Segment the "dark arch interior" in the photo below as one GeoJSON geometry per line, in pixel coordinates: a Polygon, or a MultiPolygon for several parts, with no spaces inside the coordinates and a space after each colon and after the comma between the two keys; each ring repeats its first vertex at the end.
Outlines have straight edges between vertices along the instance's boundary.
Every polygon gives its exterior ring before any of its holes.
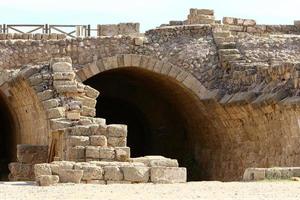
{"type": "Polygon", "coordinates": [[[13,121],[13,117],[10,111],[6,101],[0,91],[0,145],[0,180],[8,180],[8,172],[9,174],[8,165],[9,163],[14,161],[15,155],[15,149],[14,147],[16,146],[15,141],[15,129],[13,121]]]}
{"type": "Polygon", "coordinates": [[[121,68],[103,72],[85,81],[86,84],[100,91],[100,95],[96,107],[98,117],[106,118],[108,124],[115,123],[128,124],[128,137],[127,144],[131,149],[131,156],[135,157],[149,155],[162,155],[171,158],[178,159],[180,166],[188,167],[188,180],[205,180],[206,178],[202,172],[199,161],[195,160],[195,148],[194,141],[197,136],[199,131],[199,120],[197,116],[200,113],[197,107],[197,101],[196,97],[192,95],[190,91],[182,86],[177,82],[169,77],[142,69],[132,67],[130,68],[121,68]]]}

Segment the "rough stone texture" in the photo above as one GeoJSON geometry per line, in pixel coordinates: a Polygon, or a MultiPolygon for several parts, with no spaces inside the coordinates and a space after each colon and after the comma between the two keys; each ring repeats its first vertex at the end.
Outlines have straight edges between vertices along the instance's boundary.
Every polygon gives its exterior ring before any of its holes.
{"type": "Polygon", "coordinates": [[[103,169],[101,167],[97,166],[95,166],[83,163],[77,163],[79,164],[75,164],[74,169],[77,170],[83,170],[83,175],[82,180],[92,180],[94,179],[99,180],[103,179],[103,169]]]}
{"type": "Polygon", "coordinates": [[[83,176],[83,170],[75,170],[71,169],[73,170],[60,170],[59,173],[59,178],[60,182],[65,183],[80,183],[81,180],[83,176]]]}
{"type": "Polygon", "coordinates": [[[8,177],[10,181],[33,181],[34,179],[34,169],[32,164],[25,164],[16,162],[14,163],[10,163],[8,167],[9,167],[10,173],[8,177]]]}
{"type": "Polygon", "coordinates": [[[151,181],[154,183],[181,183],[186,182],[187,178],[187,173],[186,168],[165,167],[152,167],[151,170],[150,175],[151,173],[151,181]]]}
{"type": "Polygon", "coordinates": [[[57,184],[59,181],[59,176],[55,175],[41,175],[38,180],[38,184],[41,186],[48,186],[57,184]]]}
{"type": "Polygon", "coordinates": [[[107,166],[105,167],[104,168],[104,179],[110,181],[120,181],[124,179],[124,176],[120,168],[116,166],[107,166]]]}
{"type": "Polygon", "coordinates": [[[134,166],[130,167],[122,167],[121,170],[123,171],[124,175],[124,180],[126,181],[130,181],[136,183],[145,183],[149,181],[150,168],[146,167],[138,166],[134,166]]]}
{"type": "Polygon", "coordinates": [[[52,175],[51,167],[50,164],[35,164],[34,167],[34,174],[37,181],[42,175],[52,175]]]}
{"type": "Polygon", "coordinates": [[[48,146],[46,145],[34,145],[20,144],[22,145],[17,145],[17,160],[20,162],[30,164],[43,163],[47,161],[48,155],[48,146]]]}

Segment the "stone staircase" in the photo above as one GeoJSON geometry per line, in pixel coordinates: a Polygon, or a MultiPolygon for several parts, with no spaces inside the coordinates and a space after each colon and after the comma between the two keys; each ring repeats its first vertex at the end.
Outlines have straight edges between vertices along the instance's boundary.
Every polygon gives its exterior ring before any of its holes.
{"type": "Polygon", "coordinates": [[[229,68],[232,61],[233,62],[242,62],[242,57],[240,52],[236,47],[235,39],[233,35],[232,35],[230,31],[222,29],[217,29],[213,31],[213,34],[214,40],[218,48],[219,59],[222,67],[227,68],[229,68]]]}

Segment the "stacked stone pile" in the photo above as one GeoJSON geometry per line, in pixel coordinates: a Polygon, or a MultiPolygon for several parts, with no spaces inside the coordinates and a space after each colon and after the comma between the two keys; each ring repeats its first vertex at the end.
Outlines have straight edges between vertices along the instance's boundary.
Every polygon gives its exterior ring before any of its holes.
{"type": "Polygon", "coordinates": [[[38,183],[43,186],[58,183],[69,183],[67,182],[76,183],[107,184],[122,183],[145,183],[149,182],[156,183],[177,183],[186,182],[186,168],[179,168],[176,160],[168,159],[161,156],[148,156],[135,159],[145,162],[139,162],[132,160],[129,162],[95,161],[83,162],[61,161],[56,161],[49,163],[38,164],[34,166],[35,177],[38,183]]]}
{"type": "Polygon", "coordinates": [[[205,9],[190,9],[190,14],[188,15],[187,24],[214,24],[215,22],[214,12],[213,10],[205,9]]]}

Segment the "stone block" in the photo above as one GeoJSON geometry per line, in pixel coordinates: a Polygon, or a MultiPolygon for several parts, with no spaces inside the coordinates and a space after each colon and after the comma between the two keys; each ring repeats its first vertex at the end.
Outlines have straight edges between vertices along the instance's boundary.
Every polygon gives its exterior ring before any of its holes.
{"type": "Polygon", "coordinates": [[[251,181],[264,180],[266,177],[266,169],[264,168],[247,168],[244,173],[243,178],[244,181],[251,181]]]}
{"type": "Polygon", "coordinates": [[[75,127],[71,127],[73,128],[67,130],[70,130],[70,134],[72,135],[83,136],[88,136],[92,135],[91,132],[89,125],[79,125],[75,127]]]}
{"type": "Polygon", "coordinates": [[[59,170],[59,178],[60,182],[65,183],[80,183],[81,180],[83,176],[83,170],[69,170],[61,169],[63,170],[59,170]]]}
{"type": "Polygon", "coordinates": [[[291,179],[293,177],[293,173],[292,169],[287,167],[284,167],[280,169],[281,173],[281,179],[291,179]]]}
{"type": "Polygon", "coordinates": [[[46,145],[34,145],[24,144],[21,144],[17,145],[17,160],[20,162],[30,164],[44,163],[47,162],[48,156],[48,146],[46,145]]]}
{"type": "Polygon", "coordinates": [[[243,24],[243,26],[255,26],[256,25],[256,21],[252,19],[244,19],[243,24]]]}
{"type": "Polygon", "coordinates": [[[53,80],[67,80],[71,81],[75,79],[75,73],[73,72],[54,72],[52,76],[53,76],[53,80]]]}
{"type": "Polygon", "coordinates": [[[144,38],[142,37],[136,37],[138,38],[134,38],[134,44],[137,46],[142,46],[144,43],[144,38]]]}
{"type": "Polygon", "coordinates": [[[67,62],[57,62],[52,64],[52,68],[53,72],[71,72],[73,71],[72,64],[67,62]]]}
{"type": "Polygon", "coordinates": [[[87,146],[86,149],[86,158],[99,159],[100,153],[99,154],[100,150],[100,147],[96,146],[87,146]]]}
{"type": "Polygon", "coordinates": [[[103,179],[103,172],[104,174],[102,167],[86,163],[78,163],[74,165],[74,169],[77,170],[83,170],[83,175],[82,180],[99,180],[103,179]]]}
{"type": "Polygon", "coordinates": [[[48,109],[58,107],[59,105],[59,99],[50,99],[42,102],[44,108],[48,110],[48,109]]]}
{"type": "Polygon", "coordinates": [[[86,150],[84,146],[74,146],[76,147],[72,147],[68,148],[67,153],[67,160],[74,161],[82,160],[85,159],[85,150],[86,150]]]}
{"type": "Polygon", "coordinates": [[[270,168],[266,169],[265,173],[265,177],[268,179],[281,179],[281,172],[280,168],[270,168]]]}
{"type": "Polygon", "coordinates": [[[95,107],[97,102],[94,98],[86,97],[80,97],[80,100],[83,106],[91,107],[91,108],[95,107]]]}
{"type": "Polygon", "coordinates": [[[120,168],[116,166],[106,166],[102,169],[104,169],[104,179],[108,181],[122,181],[124,178],[123,174],[120,168]]]}
{"type": "Polygon", "coordinates": [[[136,162],[140,162],[144,164],[149,167],[178,167],[178,161],[176,159],[172,159],[166,158],[162,156],[146,156],[144,157],[132,158],[131,161],[136,162]]]}
{"type": "Polygon", "coordinates": [[[223,21],[222,19],[223,23],[223,24],[234,25],[235,25],[235,19],[231,17],[223,17],[223,21]]]}
{"type": "Polygon", "coordinates": [[[77,85],[75,84],[71,85],[57,85],[55,88],[58,93],[73,93],[77,92],[77,85]]]}
{"type": "Polygon", "coordinates": [[[50,125],[52,130],[59,130],[64,129],[71,126],[72,125],[71,122],[67,121],[66,121],[63,119],[51,119],[50,121],[50,125]]]}
{"type": "Polygon", "coordinates": [[[113,148],[105,147],[100,147],[99,150],[99,157],[100,159],[109,160],[113,160],[115,157],[115,152],[113,148]]]}
{"type": "Polygon", "coordinates": [[[294,26],[298,27],[299,29],[300,25],[300,20],[295,20],[294,22],[294,26]]]}
{"type": "Polygon", "coordinates": [[[124,180],[126,181],[130,181],[136,183],[145,183],[149,181],[150,172],[150,168],[149,167],[135,166],[130,166],[128,167],[121,167],[122,172],[123,170],[124,176],[124,180]]]}
{"type": "Polygon", "coordinates": [[[79,120],[81,116],[80,113],[80,111],[66,111],[65,114],[66,118],[72,120],[79,120]]]}
{"type": "Polygon", "coordinates": [[[59,174],[59,170],[69,170],[73,169],[75,162],[69,161],[52,161],[54,162],[50,163],[50,167],[51,167],[52,174],[57,175],[59,174]]]}
{"type": "Polygon", "coordinates": [[[95,108],[91,108],[86,106],[82,106],[81,115],[84,116],[92,117],[96,116],[96,109],[95,108]]]}
{"type": "Polygon", "coordinates": [[[85,86],[84,91],[87,97],[93,98],[97,98],[99,96],[100,92],[93,88],[89,86],[85,86]]]}
{"type": "Polygon", "coordinates": [[[65,116],[65,108],[63,107],[59,107],[55,108],[52,108],[47,110],[47,115],[49,119],[53,119],[66,117],[65,116]]]}
{"type": "Polygon", "coordinates": [[[81,146],[88,146],[90,144],[89,137],[87,136],[69,136],[68,141],[68,147],[81,146]]]}
{"type": "Polygon", "coordinates": [[[111,125],[107,125],[107,130],[106,128],[107,134],[108,136],[115,137],[127,137],[127,125],[115,124],[109,124],[111,125]]]}
{"type": "Polygon", "coordinates": [[[10,181],[33,181],[34,179],[34,169],[32,164],[26,164],[17,162],[13,162],[8,165],[9,171],[10,171],[9,178],[10,181]]]}
{"type": "Polygon", "coordinates": [[[91,145],[93,146],[97,146],[106,147],[107,145],[107,138],[103,135],[92,135],[94,136],[90,136],[91,145]]]}
{"type": "Polygon", "coordinates": [[[150,171],[151,177],[151,182],[156,183],[183,183],[187,181],[187,173],[186,168],[168,167],[152,167],[150,171]]]}
{"type": "Polygon", "coordinates": [[[52,175],[52,172],[50,164],[46,163],[41,163],[43,164],[35,164],[34,167],[34,172],[36,180],[37,180],[41,177],[39,176],[46,175],[52,175]]]}
{"type": "Polygon", "coordinates": [[[89,127],[89,129],[91,133],[91,135],[97,135],[98,130],[99,126],[98,124],[90,124],[89,127]]]}
{"type": "Polygon", "coordinates": [[[37,95],[39,99],[39,100],[43,101],[51,99],[54,97],[54,93],[53,90],[45,90],[45,91],[37,93],[37,95]]]}
{"type": "Polygon", "coordinates": [[[128,147],[115,147],[115,157],[117,161],[123,161],[121,162],[128,161],[130,157],[130,148],[128,147]]]}
{"type": "Polygon", "coordinates": [[[57,184],[59,181],[59,176],[55,175],[41,175],[38,180],[38,182],[37,180],[39,186],[48,186],[57,184]]]}
{"type": "Polygon", "coordinates": [[[300,167],[292,167],[293,175],[295,177],[300,177],[300,167]]]}
{"type": "Polygon", "coordinates": [[[127,143],[127,138],[125,137],[108,137],[107,140],[108,146],[115,147],[126,147],[127,143]]]}

